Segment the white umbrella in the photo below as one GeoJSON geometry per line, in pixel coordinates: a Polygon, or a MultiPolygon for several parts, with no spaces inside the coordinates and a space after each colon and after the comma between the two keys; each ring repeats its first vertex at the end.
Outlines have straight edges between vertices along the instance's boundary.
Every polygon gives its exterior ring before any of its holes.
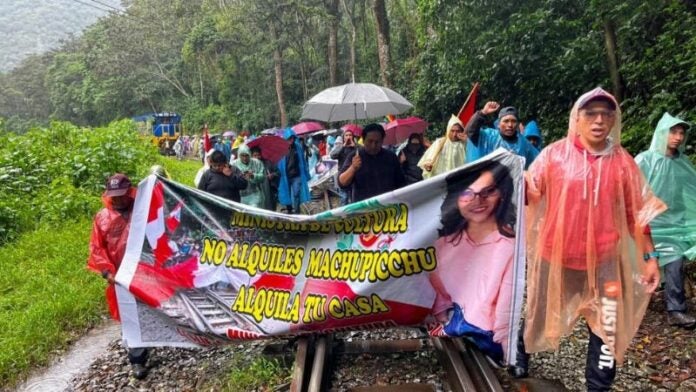
{"type": "Polygon", "coordinates": [[[302,118],[327,122],[331,122],[366,119],[382,117],[390,114],[397,115],[410,109],[414,106],[399,94],[388,88],[366,83],[350,83],[345,85],[328,88],[317,94],[304,104],[302,118]]]}

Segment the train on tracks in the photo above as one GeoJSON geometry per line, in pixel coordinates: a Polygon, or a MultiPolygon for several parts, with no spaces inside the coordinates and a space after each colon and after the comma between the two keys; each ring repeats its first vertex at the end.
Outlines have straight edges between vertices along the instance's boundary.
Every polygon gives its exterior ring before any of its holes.
{"type": "Polygon", "coordinates": [[[173,147],[178,138],[183,135],[183,125],[179,114],[171,112],[153,113],[152,132],[152,142],[158,149],[161,155],[174,155],[173,147]]]}

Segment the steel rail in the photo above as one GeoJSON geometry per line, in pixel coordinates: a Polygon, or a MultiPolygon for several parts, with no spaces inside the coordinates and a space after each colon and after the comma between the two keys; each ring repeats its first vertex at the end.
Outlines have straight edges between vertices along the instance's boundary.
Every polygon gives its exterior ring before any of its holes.
{"type": "MultiPolygon", "coordinates": [[[[387,340],[365,340],[348,342],[334,341],[332,335],[315,335],[299,337],[290,392],[315,392],[324,391],[329,386],[325,378],[330,376],[327,367],[335,362],[337,356],[370,353],[414,352],[434,349],[447,375],[447,381],[451,389],[456,392],[469,392],[473,391],[490,392],[503,392],[502,387],[495,373],[483,354],[463,339],[438,338],[422,339],[387,340]]],[[[433,384],[418,383],[409,384],[364,386],[351,389],[357,392],[412,392],[435,391],[433,384]]]]}

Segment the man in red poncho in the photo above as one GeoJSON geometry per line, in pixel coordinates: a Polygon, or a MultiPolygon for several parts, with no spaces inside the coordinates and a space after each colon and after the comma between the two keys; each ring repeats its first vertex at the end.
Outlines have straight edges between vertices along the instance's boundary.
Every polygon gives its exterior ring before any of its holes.
{"type": "MultiPolygon", "coordinates": [[[[119,320],[119,315],[115,293],[114,278],[119,268],[125,252],[136,189],[132,187],[131,182],[126,175],[117,173],[107,180],[105,193],[101,196],[105,207],[98,212],[94,219],[90,243],[90,254],[87,265],[89,269],[101,274],[108,283],[106,290],[107,302],[111,315],[115,320],[119,320]]],[[[128,359],[132,366],[134,375],[138,379],[144,379],[147,374],[146,362],[148,353],[146,348],[131,348],[128,352],[128,359]]]]}
{"type": "Polygon", "coordinates": [[[527,353],[558,349],[561,337],[570,334],[579,318],[586,319],[590,334],[585,372],[586,386],[589,391],[609,391],[616,374],[616,363],[621,364],[625,353],[641,322],[652,293],[660,280],[657,260],[648,225],[653,218],[665,210],[665,204],[654,196],[630,154],[620,146],[621,111],[618,103],[612,95],[598,88],[581,95],[571,111],[567,137],[546,147],[529,167],[527,186],[529,205],[527,209],[527,253],[528,261],[527,290],[527,314],[524,337],[527,353]]]}

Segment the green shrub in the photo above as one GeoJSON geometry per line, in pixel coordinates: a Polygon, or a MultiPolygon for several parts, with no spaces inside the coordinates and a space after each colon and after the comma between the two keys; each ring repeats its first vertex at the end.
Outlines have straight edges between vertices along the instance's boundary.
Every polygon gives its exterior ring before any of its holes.
{"type": "Polygon", "coordinates": [[[74,186],[72,182],[66,177],[62,177],[53,181],[50,188],[46,192],[42,192],[37,199],[37,204],[42,205],[42,212],[40,216],[40,222],[58,225],[62,222],[77,217],[88,217],[101,207],[100,197],[93,193],[88,193],[74,186]]]}
{"type": "Polygon", "coordinates": [[[135,180],[145,175],[150,165],[158,159],[157,151],[144,137],[138,134],[135,124],[129,120],[122,120],[101,128],[81,128],[65,122],[54,122],[47,128],[35,128],[22,135],[0,132],[0,244],[16,238],[19,233],[34,229],[41,220],[54,222],[91,216],[99,206],[98,197],[103,190],[106,178],[116,172],[126,173],[135,180]]]}
{"type": "Polygon", "coordinates": [[[88,256],[92,217],[101,206],[100,198],[106,178],[115,172],[127,173],[135,184],[148,173],[153,163],[166,167],[173,179],[191,185],[196,172],[201,165],[198,161],[178,161],[158,155],[147,139],[139,136],[132,121],[120,121],[103,128],[90,129],[77,127],[68,123],[53,123],[47,129],[34,129],[22,135],[3,133],[0,128],[0,252],[3,256],[0,260],[0,336],[0,386],[12,386],[32,369],[48,363],[52,355],[101,319],[106,313],[103,291],[105,282],[99,276],[88,271],[85,267],[88,256]]]}

